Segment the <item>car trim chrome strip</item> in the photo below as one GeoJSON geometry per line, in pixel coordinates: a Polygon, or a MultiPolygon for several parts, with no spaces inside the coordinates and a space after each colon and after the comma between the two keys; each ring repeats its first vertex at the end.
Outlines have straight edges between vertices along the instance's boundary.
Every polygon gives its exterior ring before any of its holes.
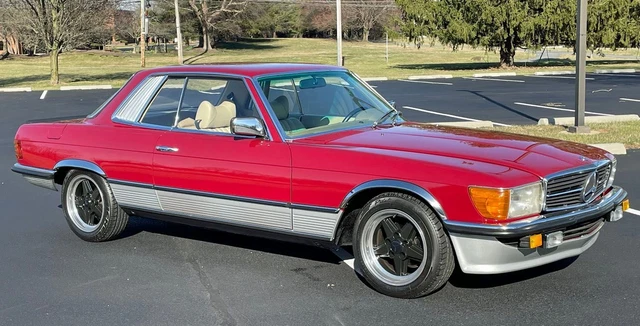
{"type": "Polygon", "coordinates": [[[61,168],[76,168],[88,170],[104,177],[106,177],[105,172],[96,164],[88,161],[76,159],[66,159],[59,162],[54,166],[55,172],[61,168]]]}
{"type": "Polygon", "coordinates": [[[370,181],[369,181],[359,185],[349,192],[342,202],[339,208],[344,209],[352,198],[359,193],[366,190],[378,188],[390,188],[408,191],[416,194],[428,203],[432,207],[442,220],[446,220],[447,216],[442,206],[431,193],[421,187],[411,183],[404,181],[389,179],[379,179],[370,181]]]}
{"type": "Polygon", "coordinates": [[[19,163],[15,163],[11,169],[14,172],[24,175],[47,179],[51,179],[54,177],[55,171],[53,170],[44,169],[23,165],[19,163]]]}
{"type": "Polygon", "coordinates": [[[516,221],[505,224],[486,224],[450,221],[444,221],[445,227],[451,232],[500,237],[507,237],[522,236],[538,232],[542,232],[556,228],[561,228],[592,219],[600,218],[605,214],[612,210],[624,200],[627,196],[627,192],[623,189],[617,186],[613,186],[613,189],[597,202],[581,209],[568,212],[557,212],[539,216],[521,221],[516,221]]]}
{"type": "Polygon", "coordinates": [[[213,198],[231,200],[250,203],[291,208],[295,209],[325,213],[336,213],[341,210],[338,208],[333,208],[329,207],[298,204],[276,201],[258,199],[247,197],[237,196],[191,190],[169,187],[159,186],[143,183],[133,182],[115,179],[109,179],[108,182],[114,184],[125,185],[149,189],[154,189],[160,191],[166,191],[213,198]]]}

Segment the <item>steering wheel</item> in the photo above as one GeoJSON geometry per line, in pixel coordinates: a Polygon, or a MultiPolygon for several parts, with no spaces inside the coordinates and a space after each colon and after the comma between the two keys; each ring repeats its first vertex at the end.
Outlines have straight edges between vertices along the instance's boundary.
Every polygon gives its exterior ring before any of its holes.
{"type": "Polygon", "coordinates": [[[342,123],[343,123],[347,121],[351,118],[355,116],[359,111],[363,111],[367,110],[365,108],[361,106],[349,112],[342,121],[342,123]]]}

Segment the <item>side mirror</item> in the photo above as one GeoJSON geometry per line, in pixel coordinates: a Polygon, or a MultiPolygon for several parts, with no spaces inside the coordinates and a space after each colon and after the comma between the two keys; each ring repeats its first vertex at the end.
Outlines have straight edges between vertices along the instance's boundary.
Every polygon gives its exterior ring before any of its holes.
{"type": "Polygon", "coordinates": [[[236,117],[231,120],[230,125],[231,132],[234,134],[246,136],[266,137],[266,131],[262,121],[255,117],[236,117]]]}

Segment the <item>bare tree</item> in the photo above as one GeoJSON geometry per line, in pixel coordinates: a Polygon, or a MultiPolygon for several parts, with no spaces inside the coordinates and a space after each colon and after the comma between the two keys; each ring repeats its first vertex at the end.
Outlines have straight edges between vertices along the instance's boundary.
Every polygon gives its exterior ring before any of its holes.
{"type": "Polygon", "coordinates": [[[65,48],[73,48],[89,42],[90,38],[95,31],[106,28],[107,20],[109,15],[104,12],[114,7],[116,0],[93,0],[89,1],[81,0],[8,0],[9,4],[18,12],[14,18],[21,28],[27,30],[39,40],[45,47],[50,56],[51,84],[59,84],[59,71],[58,56],[65,48]]]}
{"type": "Polygon", "coordinates": [[[369,41],[369,35],[374,26],[387,16],[395,6],[393,1],[385,0],[359,0],[356,6],[356,10],[357,20],[363,29],[363,41],[369,41]]]}
{"type": "MultiPolygon", "coordinates": [[[[203,49],[206,51],[210,49],[212,38],[211,33],[216,30],[218,24],[236,16],[243,12],[249,0],[188,0],[188,4],[196,16],[202,28],[203,44],[203,49]]],[[[221,24],[223,26],[230,27],[225,24],[221,24]]]]}

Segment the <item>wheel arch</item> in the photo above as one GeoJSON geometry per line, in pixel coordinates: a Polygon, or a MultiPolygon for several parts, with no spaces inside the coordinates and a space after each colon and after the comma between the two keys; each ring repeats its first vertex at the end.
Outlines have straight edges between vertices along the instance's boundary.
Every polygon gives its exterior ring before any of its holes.
{"type": "Polygon", "coordinates": [[[352,212],[357,209],[361,208],[372,198],[384,192],[393,191],[405,193],[415,197],[422,201],[434,210],[439,219],[443,221],[447,219],[446,214],[442,206],[436,198],[427,190],[415,184],[405,181],[389,179],[380,179],[366,182],[357,186],[346,195],[339,208],[343,211],[334,231],[333,242],[338,245],[349,244],[351,243],[352,230],[356,216],[352,212]]]}
{"type": "Polygon", "coordinates": [[[70,170],[75,169],[79,169],[83,170],[90,171],[99,175],[106,178],[105,172],[95,163],[86,160],[74,159],[66,159],[57,163],[54,167],[54,183],[62,185],[65,177],[70,170]]]}

